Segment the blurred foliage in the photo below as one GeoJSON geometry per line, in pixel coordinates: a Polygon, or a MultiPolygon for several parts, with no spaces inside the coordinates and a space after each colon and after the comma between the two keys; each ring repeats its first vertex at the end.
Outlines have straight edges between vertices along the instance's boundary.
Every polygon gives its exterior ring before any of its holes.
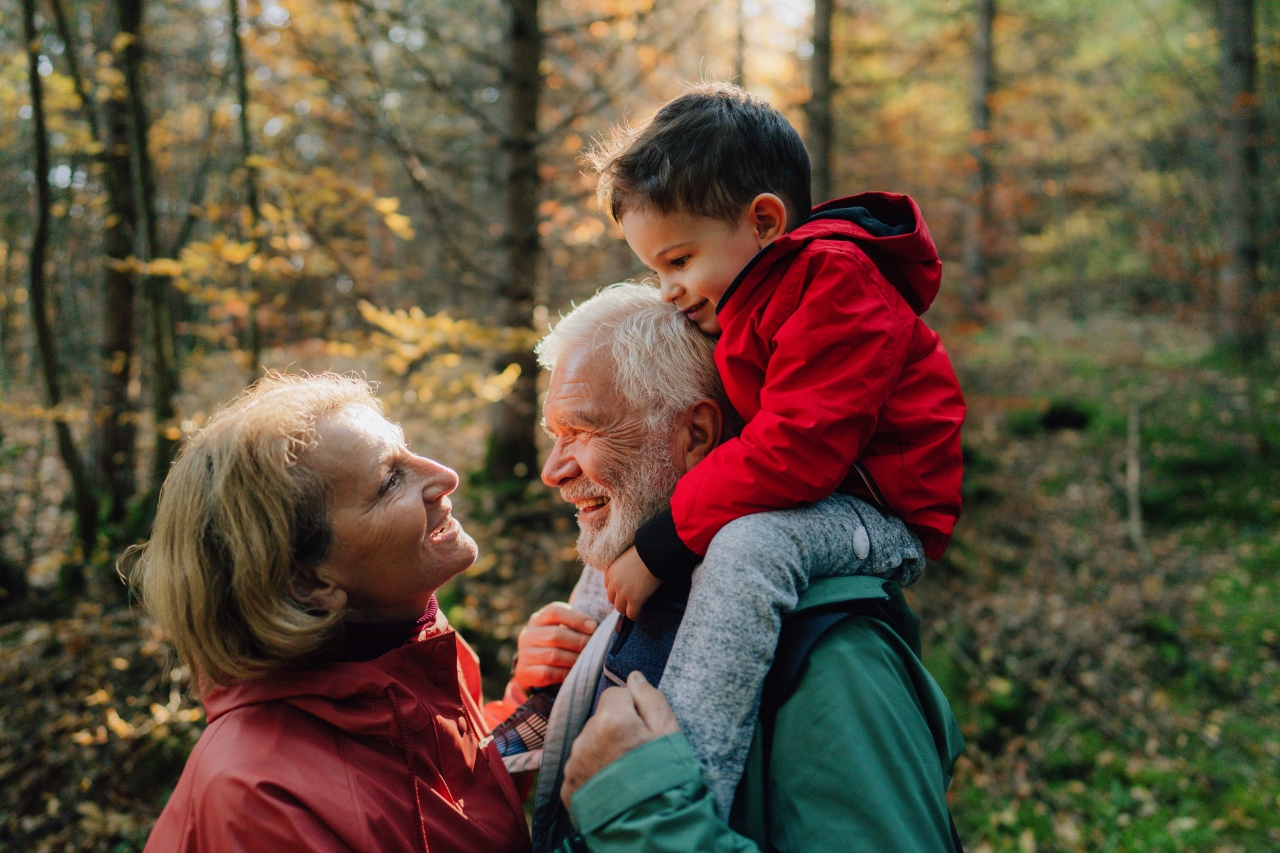
{"type": "MultiPolygon", "coordinates": [[[[972,408],[965,429],[965,514],[948,555],[911,594],[925,621],[927,662],[952,699],[970,742],[951,789],[957,818],[970,851],[1249,851],[1280,848],[1280,649],[1275,608],[1280,560],[1280,411],[1274,358],[1244,370],[1213,353],[1209,334],[1219,256],[1214,106],[1219,48],[1211,5],[1192,0],[1001,0],[995,26],[990,324],[958,325],[951,277],[927,319],[944,333],[972,408]],[[1125,538],[1125,444],[1129,406],[1140,409],[1141,504],[1153,561],[1146,563],[1125,538]]],[[[510,108],[507,4],[499,0],[248,0],[240,6],[249,102],[238,102],[228,6],[220,0],[146,4],[143,68],[159,247],[111,263],[140,283],[158,276],[168,285],[182,379],[172,437],[188,436],[262,367],[354,371],[381,383],[379,396],[417,449],[467,473],[480,469],[487,427],[484,411],[520,378],[515,358],[556,315],[603,284],[643,274],[577,162],[583,148],[617,121],[641,119],[688,80],[735,75],[741,21],[743,82],[803,126],[810,5],[799,0],[565,0],[540,4],[543,47],[538,125],[538,290],[528,329],[496,324],[511,239],[504,206],[510,108]],[[251,138],[245,158],[238,129],[243,109],[251,138]]],[[[96,385],[113,360],[100,354],[103,319],[124,308],[101,297],[107,174],[68,61],[78,59],[92,109],[126,82],[112,2],[65,0],[74,44],[65,44],[42,7],[39,71],[45,82],[53,165],[48,176],[32,175],[26,67],[15,0],[0,3],[0,272],[0,616],[0,846],[26,850],[138,851],[203,721],[144,616],[122,609],[112,559],[146,524],[143,503],[86,554],[77,550],[50,422],[63,419],[87,442],[96,385]],[[69,402],[54,412],[40,403],[25,281],[35,181],[54,189],[49,275],[69,402]],[[89,601],[58,598],[58,577],[93,562],[89,601]]],[[[968,108],[972,8],[964,2],[853,0],[839,4],[834,24],[837,191],[909,191],[922,206],[948,271],[958,268],[973,163],[968,108]]],[[[520,501],[459,500],[457,510],[482,546],[479,562],[439,593],[446,612],[481,652],[489,693],[500,690],[526,615],[570,589],[578,573],[572,508],[539,483],[519,481],[520,501]]],[[[1275,333],[1280,242],[1280,53],[1278,0],[1257,0],[1263,310],[1275,333]]],[[[141,476],[149,464],[151,367],[136,359],[129,377],[141,476]]]]}

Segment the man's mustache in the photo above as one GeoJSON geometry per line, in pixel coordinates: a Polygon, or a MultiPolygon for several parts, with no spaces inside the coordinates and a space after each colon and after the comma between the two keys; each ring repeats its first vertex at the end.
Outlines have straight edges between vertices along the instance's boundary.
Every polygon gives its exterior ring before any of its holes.
{"type": "Polygon", "coordinates": [[[559,486],[560,493],[563,499],[569,502],[575,502],[600,497],[612,499],[613,495],[609,490],[591,481],[585,477],[580,477],[559,486]]]}

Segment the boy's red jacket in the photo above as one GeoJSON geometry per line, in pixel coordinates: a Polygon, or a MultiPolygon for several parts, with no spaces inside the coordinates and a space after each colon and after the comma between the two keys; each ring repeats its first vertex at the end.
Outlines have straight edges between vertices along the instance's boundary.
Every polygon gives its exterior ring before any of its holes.
{"type": "Polygon", "coordinates": [[[806,223],[774,241],[751,260],[722,298],[717,310],[722,331],[714,357],[730,401],[747,423],[739,437],[724,442],[679,481],[669,511],[639,530],[635,545],[647,566],[692,565],[724,524],[745,515],[814,503],[837,491],[851,492],[877,504],[876,486],[886,504],[919,536],[930,559],[942,556],[960,513],[962,466],[960,436],[965,406],[957,378],[938,336],[919,318],[937,295],[942,271],[936,248],[916,204],[905,194],[866,193],[821,204],[806,223]],[[857,461],[870,476],[870,487],[855,467],[857,461]]]}

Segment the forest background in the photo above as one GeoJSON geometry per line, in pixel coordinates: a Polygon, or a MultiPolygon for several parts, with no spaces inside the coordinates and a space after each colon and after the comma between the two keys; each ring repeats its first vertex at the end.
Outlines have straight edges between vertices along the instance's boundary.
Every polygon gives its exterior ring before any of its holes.
{"type": "Polygon", "coordinates": [[[157,490],[182,439],[264,368],[356,370],[380,382],[380,397],[419,450],[465,473],[460,507],[482,558],[440,594],[449,615],[481,651],[492,691],[499,690],[526,615],[569,589],[578,572],[572,510],[539,482],[538,373],[529,346],[567,308],[609,282],[644,276],[577,162],[583,147],[618,121],[642,119],[691,79],[736,80],[788,113],[811,147],[816,199],[875,189],[912,193],[923,209],[947,266],[943,294],[926,319],[943,333],[967,397],[965,514],[949,553],[910,594],[924,621],[927,663],[952,700],[969,742],[951,787],[952,808],[970,851],[1257,851],[1280,846],[1280,386],[1277,382],[1277,278],[1280,273],[1280,2],[1250,0],[244,0],[0,0],[0,690],[0,849],[138,851],[204,723],[198,698],[114,572],[119,551],[146,536],[157,490]]]}

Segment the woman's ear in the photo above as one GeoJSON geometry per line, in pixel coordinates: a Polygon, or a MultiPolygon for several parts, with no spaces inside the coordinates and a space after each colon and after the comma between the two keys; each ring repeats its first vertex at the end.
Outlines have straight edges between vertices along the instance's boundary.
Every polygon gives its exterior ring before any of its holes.
{"type": "Polygon", "coordinates": [[[711,400],[701,400],[694,405],[686,417],[681,436],[681,445],[678,449],[686,473],[711,452],[719,444],[723,423],[723,415],[719,405],[711,400]]]}
{"type": "Polygon", "coordinates": [[[324,564],[315,567],[297,566],[291,583],[291,593],[294,599],[308,610],[328,612],[338,612],[347,606],[347,592],[338,585],[331,573],[325,570],[324,564]]]}
{"type": "Polygon", "coordinates": [[[772,193],[762,193],[753,200],[748,209],[747,214],[760,248],[763,248],[787,232],[787,207],[780,197],[772,193]]]}

